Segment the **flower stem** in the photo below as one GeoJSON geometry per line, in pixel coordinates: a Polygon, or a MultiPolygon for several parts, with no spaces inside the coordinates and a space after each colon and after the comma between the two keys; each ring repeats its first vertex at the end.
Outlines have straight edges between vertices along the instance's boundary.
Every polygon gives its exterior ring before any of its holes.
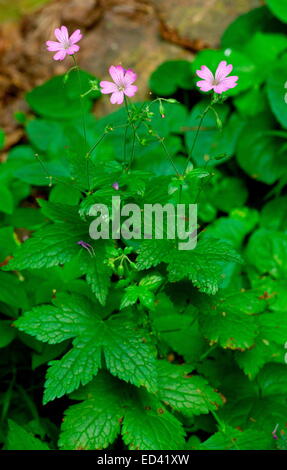
{"type": "Polygon", "coordinates": [[[191,149],[188,156],[186,167],[184,173],[185,174],[186,174],[188,166],[194,150],[203,122],[206,115],[210,109],[212,105],[212,103],[210,103],[201,114],[199,124],[196,131],[191,148],[191,149]]]}
{"type": "MultiPolygon", "coordinates": [[[[137,129],[131,119],[131,114],[129,108],[128,100],[127,99],[125,95],[124,97],[124,101],[127,113],[128,119],[128,124],[130,124],[132,128],[133,132],[132,148],[129,162],[128,167],[127,169],[131,168],[134,158],[135,147],[136,131],[137,129]]],[[[126,144],[126,139],[127,133],[126,131],[125,138],[125,146],[126,144]]]]}
{"type": "Polygon", "coordinates": [[[90,190],[90,181],[89,168],[90,152],[87,153],[87,140],[86,121],[82,98],[83,93],[79,67],[76,60],[75,56],[73,53],[72,57],[74,64],[75,69],[76,67],[77,73],[79,86],[80,96],[80,102],[82,118],[83,127],[84,141],[84,149],[86,160],[86,169],[88,185],[88,190],[90,190]]]}

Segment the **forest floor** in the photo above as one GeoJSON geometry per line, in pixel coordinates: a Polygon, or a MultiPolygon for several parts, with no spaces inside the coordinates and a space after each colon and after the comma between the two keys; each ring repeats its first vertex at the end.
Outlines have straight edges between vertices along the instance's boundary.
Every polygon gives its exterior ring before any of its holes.
{"type": "MultiPolygon", "coordinates": [[[[84,34],[78,59],[80,67],[101,78],[106,78],[109,65],[121,63],[127,67],[135,69],[138,75],[137,84],[139,88],[138,99],[144,99],[148,93],[147,81],[152,71],[163,61],[183,58],[191,60],[195,52],[206,47],[217,47],[222,33],[225,29],[238,15],[262,4],[261,0],[57,0],[53,1],[41,0],[17,0],[11,4],[8,0],[0,0],[0,109],[6,110],[0,115],[0,126],[6,133],[4,156],[9,148],[20,141],[23,136],[22,130],[14,117],[16,111],[28,111],[24,98],[26,92],[55,74],[64,73],[68,69],[70,64],[68,59],[60,63],[52,60],[52,54],[46,51],[45,41],[53,38],[53,30],[64,23],[71,31],[79,27],[84,34]]],[[[99,116],[110,110],[109,100],[100,100],[96,103],[95,111],[99,116]]]]}

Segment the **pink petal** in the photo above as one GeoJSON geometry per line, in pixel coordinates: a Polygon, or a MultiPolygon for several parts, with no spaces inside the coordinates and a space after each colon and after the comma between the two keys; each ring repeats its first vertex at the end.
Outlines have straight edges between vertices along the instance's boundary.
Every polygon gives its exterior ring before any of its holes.
{"type": "Polygon", "coordinates": [[[196,84],[200,89],[202,91],[207,92],[213,89],[213,84],[208,81],[210,80],[200,80],[202,81],[198,81],[196,84]]]}
{"type": "Polygon", "coordinates": [[[61,29],[62,36],[64,41],[68,41],[69,40],[69,36],[67,27],[66,26],[62,26],[61,29]]]}
{"type": "Polygon", "coordinates": [[[109,69],[109,71],[110,75],[116,84],[120,86],[121,85],[123,85],[124,77],[124,72],[125,72],[122,66],[111,66],[109,69]]]}
{"type": "Polygon", "coordinates": [[[214,92],[218,94],[222,94],[224,92],[228,90],[228,86],[227,89],[222,82],[218,85],[214,86],[214,92]]]}
{"type": "Polygon", "coordinates": [[[101,89],[101,93],[106,94],[108,94],[113,93],[118,91],[117,85],[115,83],[107,81],[101,81],[100,84],[101,89]]]}
{"type": "Polygon", "coordinates": [[[61,30],[58,28],[56,28],[54,32],[55,35],[59,42],[63,42],[63,38],[61,30]]]}
{"type": "Polygon", "coordinates": [[[59,51],[53,56],[54,60],[63,60],[65,57],[67,53],[67,51],[65,50],[61,50],[59,51]]]}
{"type": "Polygon", "coordinates": [[[75,45],[71,45],[68,49],[66,49],[67,54],[72,55],[77,52],[78,52],[80,48],[79,46],[74,44],[75,45]]]}
{"type": "Polygon", "coordinates": [[[114,104],[122,104],[124,100],[124,93],[122,91],[118,91],[113,93],[112,94],[110,100],[111,103],[114,104]]]}
{"type": "Polygon", "coordinates": [[[203,65],[200,70],[197,70],[196,73],[199,77],[205,80],[212,82],[214,78],[214,77],[212,73],[209,68],[203,65]]]}
{"type": "Polygon", "coordinates": [[[137,78],[137,74],[131,70],[127,70],[124,76],[124,83],[126,86],[130,85],[135,82],[135,81],[137,78]]]}
{"type": "Polygon", "coordinates": [[[124,90],[124,94],[129,97],[130,97],[134,96],[138,89],[138,87],[134,85],[128,85],[124,90]]]}
{"type": "Polygon", "coordinates": [[[215,77],[217,81],[220,81],[225,78],[230,74],[233,68],[233,67],[231,64],[229,65],[228,66],[226,61],[221,61],[218,66],[216,72],[215,77]]]}
{"type": "Polygon", "coordinates": [[[77,30],[73,32],[69,39],[71,44],[75,44],[76,43],[82,39],[82,35],[80,29],[77,29],[77,30]]]}
{"type": "Polygon", "coordinates": [[[62,45],[61,43],[54,41],[46,41],[46,43],[48,51],[57,51],[61,50],[63,46],[62,45]]]}
{"type": "Polygon", "coordinates": [[[231,86],[233,87],[237,85],[237,83],[234,83],[240,78],[237,76],[231,76],[227,77],[222,81],[228,83],[229,85],[233,85],[231,86]]]}
{"type": "Polygon", "coordinates": [[[232,76],[224,79],[217,85],[214,87],[214,91],[219,94],[220,94],[234,87],[237,86],[236,80],[237,82],[238,78],[237,76],[232,76]]]}

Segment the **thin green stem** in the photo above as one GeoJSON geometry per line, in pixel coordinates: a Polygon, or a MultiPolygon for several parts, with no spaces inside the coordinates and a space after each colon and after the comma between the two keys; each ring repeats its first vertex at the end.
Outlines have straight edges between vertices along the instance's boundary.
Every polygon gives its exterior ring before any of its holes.
{"type": "Polygon", "coordinates": [[[85,114],[83,106],[82,97],[83,92],[82,88],[82,84],[80,74],[80,70],[78,65],[74,54],[73,53],[72,57],[74,64],[74,66],[77,71],[78,81],[79,85],[80,97],[80,101],[82,117],[83,125],[83,130],[85,145],[85,151],[86,153],[87,140],[86,123],[85,114]]]}
{"type": "Polygon", "coordinates": [[[181,175],[177,169],[172,157],[168,151],[168,150],[165,144],[164,139],[165,138],[159,137],[160,141],[160,142],[165,153],[174,169],[178,177],[182,176],[181,175]]]}
{"type": "Polygon", "coordinates": [[[88,160],[95,149],[102,141],[107,134],[107,132],[104,132],[101,136],[91,148],[91,149],[87,152],[86,157],[88,160]]]}
{"type": "Polygon", "coordinates": [[[190,162],[191,157],[192,157],[199,134],[200,131],[205,117],[211,107],[211,104],[209,104],[206,109],[205,109],[201,115],[198,127],[197,128],[193,141],[188,157],[186,166],[184,174],[186,174],[188,166],[190,162]]]}
{"type": "Polygon", "coordinates": [[[67,182],[60,179],[56,176],[50,174],[44,164],[41,160],[38,154],[35,154],[35,157],[39,163],[43,171],[47,176],[47,179],[49,179],[49,186],[53,185],[52,184],[52,180],[54,180],[58,183],[63,184],[69,187],[73,187],[77,189],[81,192],[82,192],[82,188],[81,188],[74,184],[70,183],[67,182]]]}
{"type": "Polygon", "coordinates": [[[80,97],[79,95],[81,109],[82,121],[83,125],[84,143],[84,153],[86,157],[86,170],[88,186],[88,190],[90,191],[90,181],[89,166],[89,162],[90,160],[88,154],[86,154],[87,150],[87,140],[86,121],[85,114],[83,104],[83,96],[82,84],[80,74],[80,70],[78,65],[74,54],[73,53],[72,57],[74,64],[74,65],[77,70],[77,72],[79,87],[80,97]]]}

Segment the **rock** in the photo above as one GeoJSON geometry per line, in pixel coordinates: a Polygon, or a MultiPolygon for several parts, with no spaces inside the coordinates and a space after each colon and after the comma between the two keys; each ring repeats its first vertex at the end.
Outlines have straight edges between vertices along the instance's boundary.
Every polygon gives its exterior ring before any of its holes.
{"type": "MultiPolygon", "coordinates": [[[[68,58],[59,63],[52,60],[53,54],[46,50],[45,41],[53,38],[54,29],[64,23],[72,31],[79,27],[84,34],[80,51],[77,55],[79,65],[100,78],[108,78],[108,69],[110,65],[122,64],[125,68],[134,68],[138,75],[137,84],[139,88],[136,99],[145,99],[148,94],[148,79],[152,71],[164,60],[185,58],[192,61],[194,51],[201,49],[209,44],[214,47],[219,43],[219,39],[226,26],[238,15],[260,4],[260,0],[117,0],[59,0],[49,3],[39,10],[24,17],[21,21],[2,24],[0,34],[0,106],[5,109],[5,113],[1,113],[0,124],[8,134],[13,132],[13,138],[6,141],[15,143],[15,137],[23,135],[19,132],[15,132],[19,127],[13,116],[14,111],[27,109],[23,98],[26,92],[56,74],[63,73],[69,69],[71,62],[68,58]]],[[[110,104],[109,99],[105,97],[97,102],[95,110],[98,116],[116,108],[110,104]]]]}
{"type": "Polygon", "coordinates": [[[177,31],[179,37],[185,38],[190,41],[195,41],[202,38],[210,47],[218,47],[219,43],[220,37],[229,24],[238,16],[256,7],[262,6],[261,0],[167,0],[152,0],[162,20],[166,26],[177,31]]]}

